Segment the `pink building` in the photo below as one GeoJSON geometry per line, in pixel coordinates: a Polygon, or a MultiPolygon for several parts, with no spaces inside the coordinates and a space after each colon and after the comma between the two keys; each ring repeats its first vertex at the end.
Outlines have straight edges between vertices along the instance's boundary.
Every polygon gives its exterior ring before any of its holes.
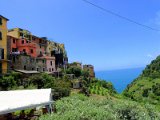
{"type": "Polygon", "coordinates": [[[48,72],[52,73],[56,71],[55,66],[55,57],[51,57],[45,56],[44,57],[40,57],[46,59],[46,66],[47,72],[48,72]]]}
{"type": "Polygon", "coordinates": [[[46,51],[45,51],[47,44],[47,40],[37,37],[32,35],[32,42],[35,43],[36,43],[36,53],[38,57],[40,57],[44,56],[45,53],[46,55],[46,51]]]}

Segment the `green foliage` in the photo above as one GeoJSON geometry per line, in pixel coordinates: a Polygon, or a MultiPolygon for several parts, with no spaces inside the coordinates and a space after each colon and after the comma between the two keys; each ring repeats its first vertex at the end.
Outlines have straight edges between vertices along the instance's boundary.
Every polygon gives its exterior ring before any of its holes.
{"type": "Polygon", "coordinates": [[[57,113],[53,113],[52,115],[47,115],[40,117],[40,120],[158,120],[160,117],[160,113],[154,110],[154,106],[148,104],[146,105],[142,105],[136,102],[132,102],[127,100],[116,99],[114,100],[104,99],[100,99],[98,100],[94,98],[90,97],[86,97],[82,95],[72,95],[74,96],[67,97],[60,100],[56,102],[57,113]]]}
{"type": "Polygon", "coordinates": [[[142,76],[145,77],[149,77],[153,79],[158,78],[160,78],[160,56],[159,56],[154,60],[152,61],[150,65],[147,65],[147,66],[143,72],[142,76]]]}
{"type": "Polygon", "coordinates": [[[9,75],[3,76],[4,77],[0,78],[0,90],[7,90],[14,89],[20,85],[21,81],[20,82],[21,74],[17,72],[13,72],[9,75]]]}
{"type": "Polygon", "coordinates": [[[63,97],[69,96],[70,95],[71,87],[71,82],[66,79],[62,78],[58,78],[60,79],[56,78],[52,87],[51,85],[51,88],[54,89],[53,96],[54,100],[59,99],[63,97]]]}
{"type": "Polygon", "coordinates": [[[54,78],[46,73],[41,73],[43,74],[38,74],[31,76],[27,79],[30,83],[28,84],[32,84],[36,86],[37,86],[38,89],[43,88],[48,88],[52,87],[54,83],[53,83],[55,79],[56,78],[54,78]]]}
{"type": "Polygon", "coordinates": [[[84,78],[88,78],[89,76],[89,71],[83,70],[82,71],[82,75],[84,78]]]}
{"type": "Polygon", "coordinates": [[[71,83],[67,77],[65,76],[61,77],[63,78],[58,78],[52,77],[52,76],[45,73],[33,75],[28,78],[22,78],[21,74],[16,72],[12,72],[10,75],[2,77],[0,80],[0,90],[9,90],[26,89],[31,89],[52,88],[53,90],[53,97],[54,99],[58,99],[62,97],[65,97],[70,95],[71,87],[71,83]]]}
{"type": "Polygon", "coordinates": [[[67,74],[73,74],[77,77],[80,77],[82,74],[81,68],[74,66],[69,67],[66,71],[67,74]]]}
{"type": "Polygon", "coordinates": [[[159,104],[160,100],[160,56],[159,56],[154,60],[152,61],[150,65],[147,65],[147,66],[144,70],[141,75],[130,84],[128,85],[126,89],[123,93],[123,95],[137,101],[142,102],[148,102],[154,104],[159,104]]]}
{"type": "Polygon", "coordinates": [[[49,75],[45,73],[40,74],[36,75],[35,75],[28,78],[29,84],[27,87],[32,86],[32,85],[37,86],[38,89],[43,88],[52,88],[53,90],[53,98],[56,99],[60,99],[62,97],[69,96],[71,88],[71,83],[67,77],[65,76],[64,76],[61,78],[56,78],[49,75]]]}
{"type": "Polygon", "coordinates": [[[104,96],[108,95],[108,94],[112,95],[116,94],[115,88],[113,87],[112,83],[104,81],[105,80],[94,79],[92,81],[91,79],[89,86],[89,90],[91,94],[96,94],[104,96]]]}
{"type": "Polygon", "coordinates": [[[5,76],[1,79],[0,80],[0,85],[2,90],[7,90],[12,88],[16,85],[16,81],[15,81],[13,76],[5,76]]]}

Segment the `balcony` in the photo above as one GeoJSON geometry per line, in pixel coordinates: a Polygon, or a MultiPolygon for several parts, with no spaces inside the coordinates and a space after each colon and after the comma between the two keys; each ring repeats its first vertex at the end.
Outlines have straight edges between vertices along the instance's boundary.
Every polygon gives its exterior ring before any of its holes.
{"type": "Polygon", "coordinates": [[[14,55],[27,55],[27,53],[23,51],[18,51],[16,52],[12,52],[9,54],[14,55]]]}
{"type": "Polygon", "coordinates": [[[12,55],[20,55],[22,53],[19,51],[15,52],[11,52],[12,55]]]}

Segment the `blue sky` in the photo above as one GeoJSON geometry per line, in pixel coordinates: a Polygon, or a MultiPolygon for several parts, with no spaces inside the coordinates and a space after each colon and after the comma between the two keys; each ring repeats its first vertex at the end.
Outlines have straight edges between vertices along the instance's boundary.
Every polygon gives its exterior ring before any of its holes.
{"type": "MultiPolygon", "coordinates": [[[[47,36],[48,38],[65,44],[70,62],[77,61],[82,62],[85,64],[93,64],[96,70],[108,70],[112,69],[133,68],[145,66],[145,65],[150,63],[156,56],[160,54],[160,32],[152,31],[128,22],[112,15],[106,13],[86,3],[81,0],[25,0],[0,0],[1,7],[0,8],[0,14],[10,19],[8,23],[8,28],[13,28],[18,27],[22,28],[27,29],[37,36],[47,36]]],[[[134,20],[146,25],[148,25],[155,28],[160,29],[160,0],[94,0],[88,0],[98,5],[134,20]]]]}

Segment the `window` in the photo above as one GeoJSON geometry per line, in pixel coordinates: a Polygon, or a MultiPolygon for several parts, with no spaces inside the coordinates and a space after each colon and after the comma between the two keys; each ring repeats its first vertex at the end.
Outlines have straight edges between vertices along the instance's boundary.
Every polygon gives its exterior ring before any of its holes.
{"type": "Polygon", "coordinates": [[[34,68],[31,69],[34,70],[34,68]]]}
{"type": "Polygon", "coordinates": [[[43,68],[43,71],[45,71],[45,68],[43,68]]]}
{"type": "Polygon", "coordinates": [[[23,52],[26,53],[26,51],[27,50],[23,49],[23,52]]]}
{"type": "Polygon", "coordinates": [[[41,44],[40,47],[41,49],[41,44]]]}
{"type": "Polygon", "coordinates": [[[53,67],[52,70],[53,71],[54,71],[53,67]]]}
{"type": "Polygon", "coordinates": [[[0,59],[4,59],[4,49],[0,49],[0,59]]]}
{"type": "Polygon", "coordinates": [[[42,43],[42,40],[40,38],[39,43],[42,43]]]}
{"type": "Polygon", "coordinates": [[[45,60],[43,60],[43,63],[45,63],[45,60]]]}
{"type": "Polygon", "coordinates": [[[2,40],[2,32],[0,32],[0,40],[2,40]]]}
{"type": "Polygon", "coordinates": [[[30,51],[33,55],[33,49],[32,49],[30,51]]]}
{"type": "Polygon", "coordinates": [[[19,50],[16,48],[12,48],[12,52],[17,52],[19,50]]]}
{"type": "Polygon", "coordinates": [[[37,38],[33,37],[32,36],[32,40],[35,40],[37,38]]]}
{"type": "Polygon", "coordinates": [[[52,61],[50,61],[50,65],[52,66],[52,61]]]}
{"type": "Polygon", "coordinates": [[[22,40],[22,44],[24,44],[24,40],[22,40]]]}
{"type": "Polygon", "coordinates": [[[0,25],[2,25],[2,18],[0,18],[0,25]]]}
{"type": "Polygon", "coordinates": [[[30,38],[30,35],[27,35],[27,38],[30,38]]]}
{"type": "Polygon", "coordinates": [[[49,72],[51,72],[51,68],[49,68],[49,72]]]}
{"type": "Polygon", "coordinates": [[[37,68],[37,71],[39,71],[39,68],[37,68]]]}
{"type": "Polygon", "coordinates": [[[26,70],[26,66],[24,66],[24,70],[26,70]]]}
{"type": "Polygon", "coordinates": [[[12,59],[13,63],[17,62],[16,61],[16,56],[13,56],[12,59]]]}
{"type": "Polygon", "coordinates": [[[14,45],[16,41],[14,38],[13,41],[14,45]]]}
{"type": "Polygon", "coordinates": [[[23,33],[20,33],[20,36],[23,37],[23,33]]]}

